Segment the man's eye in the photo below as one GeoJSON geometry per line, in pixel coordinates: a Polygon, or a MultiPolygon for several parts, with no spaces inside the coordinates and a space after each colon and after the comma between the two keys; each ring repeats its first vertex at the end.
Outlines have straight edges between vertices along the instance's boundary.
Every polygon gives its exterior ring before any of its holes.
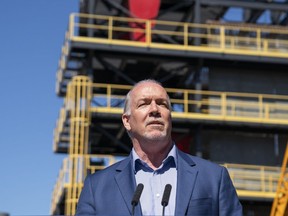
{"type": "Polygon", "coordinates": [[[141,103],[137,106],[140,107],[142,107],[146,105],[146,103],[141,103]]]}
{"type": "Polygon", "coordinates": [[[160,106],[167,108],[168,108],[168,104],[166,103],[161,103],[160,106]]]}

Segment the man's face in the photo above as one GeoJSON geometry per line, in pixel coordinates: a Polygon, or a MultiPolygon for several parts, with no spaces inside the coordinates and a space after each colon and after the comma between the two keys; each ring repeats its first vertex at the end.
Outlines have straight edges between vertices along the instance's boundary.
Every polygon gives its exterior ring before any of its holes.
{"type": "Polygon", "coordinates": [[[143,83],[133,88],[135,89],[131,92],[130,105],[130,115],[123,115],[123,121],[124,125],[129,132],[132,138],[136,138],[140,141],[142,139],[146,139],[146,141],[162,141],[170,139],[171,129],[171,112],[169,107],[169,103],[167,94],[164,88],[155,83],[143,83]]]}

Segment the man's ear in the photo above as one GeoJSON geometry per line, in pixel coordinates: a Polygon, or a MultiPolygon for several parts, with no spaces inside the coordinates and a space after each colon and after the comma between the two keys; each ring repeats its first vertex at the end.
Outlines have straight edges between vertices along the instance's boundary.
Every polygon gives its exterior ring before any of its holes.
{"type": "Polygon", "coordinates": [[[130,131],[131,128],[129,120],[130,116],[126,114],[123,114],[122,117],[122,122],[127,131],[130,131]]]}

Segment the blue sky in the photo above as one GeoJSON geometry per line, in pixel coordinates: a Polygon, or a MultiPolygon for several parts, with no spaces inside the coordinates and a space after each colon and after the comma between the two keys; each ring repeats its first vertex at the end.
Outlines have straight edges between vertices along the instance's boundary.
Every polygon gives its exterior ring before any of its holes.
{"type": "Polygon", "coordinates": [[[78,12],[79,0],[1,0],[0,5],[0,99],[0,204],[0,212],[6,212],[12,215],[49,215],[52,191],[63,159],[66,155],[55,154],[52,149],[53,137],[53,132],[63,100],[56,95],[55,90],[57,67],[65,32],[67,28],[69,15],[72,12],[78,12]]]}

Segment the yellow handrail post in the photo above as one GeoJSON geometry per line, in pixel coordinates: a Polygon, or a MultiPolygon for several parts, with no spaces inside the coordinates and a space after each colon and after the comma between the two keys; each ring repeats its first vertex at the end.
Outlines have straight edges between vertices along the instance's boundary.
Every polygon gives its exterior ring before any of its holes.
{"type": "Polygon", "coordinates": [[[151,39],[152,37],[151,32],[152,34],[151,25],[151,20],[147,20],[145,21],[146,25],[145,31],[146,33],[146,43],[148,47],[151,45],[151,39]]]}
{"type": "Polygon", "coordinates": [[[268,119],[270,118],[270,113],[269,115],[270,111],[270,107],[269,104],[266,104],[265,107],[265,119],[269,120],[268,119]]]}
{"type": "Polygon", "coordinates": [[[189,112],[188,105],[189,102],[188,95],[189,94],[187,90],[185,90],[184,93],[184,113],[188,113],[189,112]]]}
{"type": "Polygon", "coordinates": [[[74,35],[75,25],[74,21],[75,19],[75,14],[72,13],[69,18],[69,40],[73,40],[72,39],[74,35]]]}
{"type": "Polygon", "coordinates": [[[226,27],[222,26],[220,28],[220,46],[221,50],[224,50],[225,48],[225,28],[226,27]]]}
{"type": "Polygon", "coordinates": [[[221,114],[224,118],[226,116],[227,112],[227,94],[225,93],[221,93],[221,114]]]}
{"type": "Polygon", "coordinates": [[[188,30],[188,23],[184,23],[184,35],[183,33],[184,41],[184,47],[186,48],[188,45],[189,38],[187,37],[189,37],[188,30]]]}
{"type": "Polygon", "coordinates": [[[235,49],[235,38],[233,37],[230,39],[231,43],[231,49],[235,49]]]}
{"type": "Polygon", "coordinates": [[[259,106],[259,118],[263,118],[263,111],[264,113],[263,106],[263,96],[261,95],[258,96],[259,106]]]}
{"type": "Polygon", "coordinates": [[[268,52],[268,41],[266,38],[263,42],[263,50],[264,52],[268,52]]]}
{"type": "Polygon", "coordinates": [[[110,108],[111,108],[111,85],[107,85],[107,107],[110,108]]]}
{"type": "Polygon", "coordinates": [[[113,38],[113,17],[109,17],[108,20],[108,39],[110,42],[113,38]]]}
{"type": "Polygon", "coordinates": [[[257,32],[256,36],[257,34],[256,42],[257,40],[256,44],[257,42],[257,50],[260,51],[261,51],[261,29],[259,28],[257,28],[256,34],[257,32]]]}
{"type": "Polygon", "coordinates": [[[261,175],[261,191],[264,192],[266,191],[266,188],[265,185],[266,187],[265,182],[265,172],[264,167],[261,167],[260,171],[261,175]]]}

